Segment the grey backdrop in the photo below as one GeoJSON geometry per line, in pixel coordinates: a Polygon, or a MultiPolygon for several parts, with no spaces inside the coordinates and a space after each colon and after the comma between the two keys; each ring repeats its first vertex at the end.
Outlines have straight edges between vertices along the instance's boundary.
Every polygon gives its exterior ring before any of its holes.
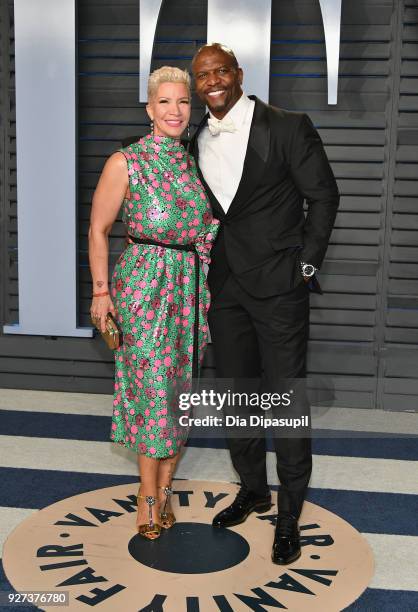
{"type": "MultiPolygon", "coordinates": [[[[322,136],[342,194],[340,211],[320,279],[326,295],[312,297],[309,372],[335,376],[338,405],[395,410],[415,410],[418,403],[418,9],[415,0],[347,0],[343,2],[338,106],[327,106],[326,59],[318,0],[273,0],[270,102],[286,108],[308,112],[322,136]]],[[[138,104],[138,2],[134,0],[78,0],[79,177],[79,325],[88,325],[91,284],[87,261],[87,234],[91,197],[105,159],[127,136],[145,134],[148,128],[144,106],[138,104]]],[[[106,392],[112,392],[112,355],[99,339],[0,335],[0,387],[106,392]]],[[[0,309],[1,325],[18,321],[17,280],[18,276],[14,93],[13,3],[9,0],[0,4],[0,174],[1,280],[0,309]]],[[[157,32],[153,68],[167,63],[187,67],[196,48],[206,40],[206,3],[202,0],[166,0],[157,32]]],[[[123,227],[117,221],[111,238],[112,264],[122,245],[123,227]]],[[[59,160],[59,152],[66,144],[59,142],[51,153],[51,172],[59,160]]],[[[208,350],[203,375],[213,375],[212,352],[208,350]]],[[[197,123],[204,109],[195,101],[192,120],[197,123]]]]}

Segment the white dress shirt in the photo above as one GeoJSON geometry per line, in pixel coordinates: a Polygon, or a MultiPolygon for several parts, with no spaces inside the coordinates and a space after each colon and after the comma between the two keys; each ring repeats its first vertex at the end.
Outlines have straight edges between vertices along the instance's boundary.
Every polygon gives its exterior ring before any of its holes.
{"type": "MultiPolygon", "coordinates": [[[[241,179],[248,143],[255,102],[243,94],[233,107],[223,119],[232,120],[235,128],[234,132],[222,132],[214,136],[210,132],[207,126],[201,131],[198,138],[199,158],[199,165],[205,180],[223,208],[227,212],[236,192],[241,179]]],[[[209,113],[212,118],[216,121],[216,117],[209,113]]]]}

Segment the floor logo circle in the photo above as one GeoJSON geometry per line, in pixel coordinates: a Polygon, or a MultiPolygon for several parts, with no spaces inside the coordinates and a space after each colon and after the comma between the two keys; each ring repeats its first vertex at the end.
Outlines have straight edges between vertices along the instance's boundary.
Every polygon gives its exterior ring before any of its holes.
{"type": "MultiPolygon", "coordinates": [[[[301,559],[286,567],[273,565],[270,558],[275,519],[274,509],[264,514],[252,514],[245,523],[227,530],[212,529],[211,522],[214,515],[234,499],[238,486],[226,483],[181,480],[174,483],[174,509],[178,523],[169,531],[164,530],[159,540],[148,542],[135,533],[136,499],[137,485],[133,483],[92,491],[62,500],[31,515],[11,533],[4,546],[3,563],[7,577],[17,591],[65,591],[69,593],[71,611],[88,610],[113,611],[121,608],[127,612],[176,612],[183,610],[211,612],[239,612],[280,608],[296,612],[336,612],[345,608],[365,590],[373,574],[373,557],[368,544],[358,531],[336,515],[306,501],[300,521],[303,550],[301,559]]],[[[42,604],[41,610],[57,609],[42,604]]]]}
{"type": "Polygon", "coordinates": [[[129,543],[128,548],[132,557],[141,563],[157,570],[182,574],[207,574],[227,569],[240,563],[250,554],[250,547],[246,539],[238,533],[229,529],[214,529],[209,523],[189,522],[176,523],[171,529],[163,532],[164,537],[146,547],[141,536],[135,535],[129,543]],[[189,553],[194,550],[193,556],[189,553]],[[176,554],[172,554],[175,549],[176,554]]]}

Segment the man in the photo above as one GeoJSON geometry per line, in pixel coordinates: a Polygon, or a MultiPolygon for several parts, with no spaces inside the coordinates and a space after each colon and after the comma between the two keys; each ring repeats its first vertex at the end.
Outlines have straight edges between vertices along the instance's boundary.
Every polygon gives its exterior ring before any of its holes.
{"type": "MultiPolygon", "coordinates": [[[[270,107],[254,96],[247,97],[242,90],[243,73],[232,50],[215,42],[199,49],[192,62],[197,94],[209,109],[190,144],[212,203],[214,214],[221,222],[221,229],[212,251],[208,280],[212,296],[209,319],[218,377],[241,381],[261,377],[261,390],[273,392],[280,388],[280,380],[299,381],[305,377],[309,319],[309,289],[321,292],[314,274],[323,261],[339,203],[338,189],[319,136],[307,115],[270,107]],[[308,207],[306,219],[303,210],[304,198],[308,207]]],[[[306,434],[298,437],[274,438],[278,476],[281,484],[278,499],[278,514],[271,560],[278,564],[289,564],[301,556],[298,522],[310,476],[312,463],[310,437],[306,434]]],[[[241,488],[234,502],[214,517],[213,526],[226,527],[242,523],[251,512],[266,512],[272,505],[266,474],[266,447],[264,435],[249,438],[228,437],[232,462],[241,479],[241,488]]],[[[301,391],[290,410],[299,415],[308,412],[306,396],[301,391]]]]}

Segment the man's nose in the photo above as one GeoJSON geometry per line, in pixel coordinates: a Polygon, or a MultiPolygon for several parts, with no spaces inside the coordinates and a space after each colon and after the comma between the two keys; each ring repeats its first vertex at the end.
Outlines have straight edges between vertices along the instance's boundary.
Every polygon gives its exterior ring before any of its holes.
{"type": "Polygon", "coordinates": [[[216,72],[212,72],[211,74],[210,72],[206,80],[207,84],[211,86],[216,85],[219,81],[219,76],[216,72]]]}

